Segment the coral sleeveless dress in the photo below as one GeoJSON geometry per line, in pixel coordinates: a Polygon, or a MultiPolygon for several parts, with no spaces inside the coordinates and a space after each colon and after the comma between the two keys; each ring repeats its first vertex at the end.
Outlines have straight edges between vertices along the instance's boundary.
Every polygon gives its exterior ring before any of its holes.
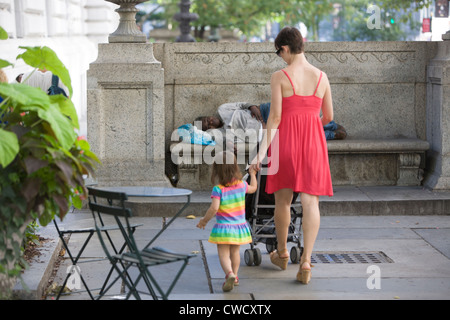
{"type": "Polygon", "coordinates": [[[296,95],[293,83],[287,72],[282,70],[288,78],[292,86],[294,92],[292,96],[282,98],[282,114],[277,133],[270,146],[268,155],[269,159],[268,174],[266,184],[266,192],[270,194],[284,188],[290,188],[295,192],[316,195],[333,195],[332,183],[329,165],[327,144],[320,115],[323,99],[315,96],[322,77],[322,71],[313,96],[296,95]]]}

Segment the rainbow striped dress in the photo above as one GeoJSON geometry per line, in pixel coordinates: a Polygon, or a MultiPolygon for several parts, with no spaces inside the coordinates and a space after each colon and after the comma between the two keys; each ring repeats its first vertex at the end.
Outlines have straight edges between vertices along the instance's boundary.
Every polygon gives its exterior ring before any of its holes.
{"type": "Polygon", "coordinates": [[[251,231],[245,218],[245,196],[248,186],[247,182],[239,180],[237,180],[225,186],[221,185],[215,186],[212,191],[211,198],[220,198],[220,206],[218,211],[216,214],[216,223],[213,227],[208,241],[212,243],[221,244],[229,244],[238,245],[251,243],[252,241],[251,231]]]}

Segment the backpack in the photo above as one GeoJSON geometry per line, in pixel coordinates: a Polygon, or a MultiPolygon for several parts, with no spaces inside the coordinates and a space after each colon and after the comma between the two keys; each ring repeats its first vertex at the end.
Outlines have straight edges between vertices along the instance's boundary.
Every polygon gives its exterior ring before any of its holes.
{"type": "Polygon", "coordinates": [[[49,94],[47,95],[54,95],[61,94],[67,97],[67,95],[64,90],[60,87],[58,86],[59,80],[58,76],[54,75],[52,75],[52,84],[49,88],[47,93],[49,94]]]}

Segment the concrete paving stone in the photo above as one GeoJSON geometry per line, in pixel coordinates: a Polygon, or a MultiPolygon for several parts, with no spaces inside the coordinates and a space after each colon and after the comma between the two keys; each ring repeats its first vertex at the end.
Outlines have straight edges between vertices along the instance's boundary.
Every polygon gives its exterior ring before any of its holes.
{"type": "Polygon", "coordinates": [[[394,239],[401,239],[408,238],[410,239],[419,238],[418,235],[409,229],[400,229],[393,233],[392,229],[386,228],[359,228],[357,229],[353,228],[345,230],[333,228],[320,228],[318,234],[317,239],[326,239],[330,240],[337,239],[364,239],[368,240],[379,239],[385,239],[389,238],[394,239]]]}
{"type": "MultiPolygon", "coordinates": [[[[321,227],[313,252],[381,252],[391,259],[393,263],[372,264],[379,267],[381,285],[381,289],[367,289],[367,281],[371,274],[367,271],[371,264],[335,264],[316,263],[313,269],[313,277],[310,284],[306,286],[294,281],[299,265],[289,263],[287,271],[281,271],[271,264],[264,242],[258,244],[262,254],[262,262],[260,266],[247,266],[244,261],[244,253],[251,245],[241,245],[241,262],[239,272],[240,286],[228,293],[223,293],[221,287],[225,276],[219,262],[216,245],[209,243],[207,239],[214,223],[210,222],[205,230],[197,229],[196,225],[203,212],[194,219],[177,218],[154,244],[177,252],[198,254],[189,263],[173,290],[170,299],[181,300],[253,300],[326,299],[450,299],[450,244],[450,215],[438,215],[338,216],[322,216],[321,227]]],[[[134,217],[133,222],[144,224],[136,231],[136,238],[140,245],[144,244],[157,233],[164,220],[160,217],[134,217]]],[[[80,265],[81,271],[95,288],[104,278],[108,262],[103,260],[104,266],[100,262],[80,265]]],[[[92,223],[89,212],[85,210],[68,214],[62,224],[88,226],[92,223]]],[[[151,270],[164,286],[168,286],[168,281],[177,270],[177,266],[173,264],[151,270]]],[[[102,256],[102,250],[94,236],[91,244],[86,250],[86,256],[102,256]]],[[[67,258],[59,269],[56,281],[63,279],[70,264],[67,258]]],[[[62,299],[89,299],[86,293],[73,294],[62,299]]],[[[82,240],[75,233],[71,238],[73,247],[79,247],[82,240]]],[[[55,227],[51,224],[45,230],[50,230],[55,227]]]]}
{"type": "Polygon", "coordinates": [[[450,239],[450,228],[445,228],[437,228],[424,229],[414,228],[413,231],[420,235],[423,239],[435,248],[441,253],[450,259],[450,245],[449,247],[450,239]]]}
{"type": "MultiPolygon", "coordinates": [[[[93,296],[97,296],[106,278],[111,266],[108,260],[89,262],[84,263],[82,262],[78,264],[80,275],[82,275],[93,296]]],[[[69,300],[90,299],[90,298],[83,283],[78,283],[72,282],[75,287],[72,292],[60,296],[59,300],[69,300]]],[[[61,263],[57,273],[53,281],[59,286],[61,286],[70,271],[72,264],[68,258],[61,262],[61,263]]],[[[120,294],[122,284],[119,280],[107,293],[112,295],[120,294]]],[[[51,300],[56,299],[56,294],[47,296],[47,300],[51,300]]]]}
{"type": "MultiPolygon", "coordinates": [[[[199,294],[210,293],[207,276],[205,272],[199,241],[186,240],[181,243],[175,240],[164,242],[164,248],[175,252],[195,254],[196,256],[190,259],[188,264],[176,284],[173,290],[173,294],[199,294]]],[[[175,263],[167,264],[160,266],[153,267],[150,269],[153,275],[161,287],[165,290],[168,288],[181,266],[181,262],[177,262],[175,263]]],[[[143,290],[146,288],[143,282],[141,280],[141,284],[137,287],[143,290]]],[[[132,275],[137,275],[137,271],[134,267],[133,270],[132,275]]]]}
{"type": "Polygon", "coordinates": [[[234,301],[235,300],[254,300],[252,295],[248,293],[226,292],[228,293],[200,294],[181,294],[175,293],[170,296],[168,300],[190,300],[188,301],[197,300],[218,300],[223,301],[230,300],[234,301]]]}
{"type": "Polygon", "coordinates": [[[435,228],[438,226],[442,228],[450,228],[450,216],[444,216],[430,215],[418,216],[390,215],[388,216],[347,216],[321,217],[321,228],[342,228],[346,229],[363,228],[392,228],[396,229],[403,228],[435,228]]]}
{"type": "MultiPolygon", "coordinates": [[[[249,288],[254,294],[255,300],[445,300],[449,299],[448,294],[450,290],[448,279],[439,279],[417,278],[413,279],[395,278],[381,279],[380,284],[380,289],[369,289],[367,286],[367,278],[356,278],[322,279],[314,276],[308,285],[304,285],[294,280],[270,283],[270,291],[262,285],[258,287],[249,288]]],[[[240,286],[235,292],[242,290],[240,286]]]]}

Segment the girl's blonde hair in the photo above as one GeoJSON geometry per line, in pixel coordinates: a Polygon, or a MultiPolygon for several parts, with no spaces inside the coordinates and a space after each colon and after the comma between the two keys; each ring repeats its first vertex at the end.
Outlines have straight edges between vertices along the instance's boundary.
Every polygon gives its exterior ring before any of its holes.
{"type": "Polygon", "coordinates": [[[215,184],[217,179],[220,184],[225,186],[231,184],[235,180],[242,180],[242,174],[238,166],[236,157],[233,152],[225,151],[226,152],[221,152],[216,155],[214,160],[212,172],[211,179],[212,184],[215,184]]]}

